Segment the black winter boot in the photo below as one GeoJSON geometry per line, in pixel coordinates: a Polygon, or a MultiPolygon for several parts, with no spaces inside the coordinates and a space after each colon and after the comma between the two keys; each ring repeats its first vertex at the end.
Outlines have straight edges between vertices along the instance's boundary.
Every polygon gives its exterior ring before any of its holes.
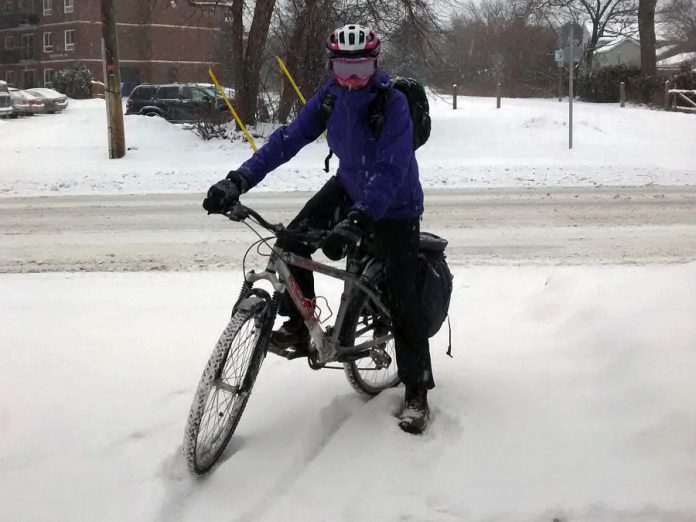
{"type": "Polygon", "coordinates": [[[271,333],[269,350],[284,355],[288,349],[292,349],[293,356],[303,356],[309,353],[310,336],[307,327],[302,320],[291,319],[284,322],[282,326],[277,330],[271,333]]]}
{"type": "Polygon", "coordinates": [[[413,434],[420,434],[424,432],[427,427],[429,419],[429,409],[427,399],[427,387],[406,387],[404,402],[399,417],[399,427],[404,431],[413,434]]]}

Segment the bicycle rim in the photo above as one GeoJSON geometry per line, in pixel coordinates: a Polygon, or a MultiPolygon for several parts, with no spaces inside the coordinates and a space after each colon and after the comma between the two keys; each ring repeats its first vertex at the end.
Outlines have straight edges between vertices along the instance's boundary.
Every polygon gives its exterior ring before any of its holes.
{"type": "MultiPolygon", "coordinates": [[[[383,345],[380,346],[389,357],[391,361],[388,367],[384,368],[379,368],[375,360],[371,357],[367,357],[353,362],[354,370],[362,381],[363,386],[376,392],[394,386],[399,382],[394,340],[393,338],[383,345]]],[[[380,336],[375,334],[373,329],[364,334],[356,337],[355,343],[356,345],[373,339],[380,336]]]]}

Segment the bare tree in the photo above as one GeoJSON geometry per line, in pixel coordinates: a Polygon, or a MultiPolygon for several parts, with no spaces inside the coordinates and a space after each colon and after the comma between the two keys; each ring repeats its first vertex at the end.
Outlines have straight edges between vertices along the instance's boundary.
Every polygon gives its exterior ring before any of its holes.
{"type": "MultiPolygon", "coordinates": [[[[399,71],[418,77],[419,61],[430,64],[437,55],[433,43],[442,32],[433,2],[429,0],[346,0],[342,2],[327,0],[287,0],[277,6],[277,16],[272,29],[278,41],[284,44],[279,52],[306,96],[310,96],[327,76],[327,61],[324,43],[331,30],[338,26],[352,22],[360,23],[374,28],[382,39],[384,51],[381,62],[389,66],[395,63],[391,58],[398,54],[417,56],[420,60],[410,60],[407,68],[399,71]],[[397,47],[397,52],[391,52],[397,47]]],[[[289,82],[284,81],[279,112],[280,121],[285,121],[289,115],[292,107],[297,105],[297,97],[289,82]]]]}
{"type": "Polygon", "coordinates": [[[532,7],[540,12],[552,13],[552,17],[562,20],[570,19],[581,23],[588,22],[591,28],[589,40],[585,48],[583,59],[585,70],[588,75],[592,74],[593,59],[600,40],[606,36],[617,36],[629,34],[634,26],[638,12],[638,0],[531,0],[532,7]]]}
{"type": "Polygon", "coordinates": [[[502,81],[510,86],[508,92],[521,96],[537,95],[541,92],[550,94],[555,82],[555,67],[550,53],[556,46],[556,35],[547,22],[539,13],[529,9],[526,2],[510,2],[506,0],[483,0],[467,3],[453,20],[445,38],[440,45],[443,64],[436,76],[438,85],[448,87],[453,83],[459,84],[461,92],[480,95],[489,95],[494,92],[496,81],[502,81]],[[494,56],[501,61],[494,63],[494,56]]]}
{"type": "MultiPolygon", "coordinates": [[[[285,58],[286,63],[307,96],[311,95],[326,74],[326,54],[323,43],[332,28],[350,22],[372,26],[388,44],[391,35],[403,28],[405,23],[410,24],[413,41],[422,55],[432,55],[432,34],[439,27],[434,0],[344,0],[340,1],[318,0],[257,0],[253,3],[248,0],[186,0],[192,5],[201,7],[220,6],[227,8],[225,29],[229,48],[228,63],[233,71],[233,83],[237,91],[237,102],[243,118],[249,124],[255,123],[262,70],[265,66],[267,72],[274,57],[265,54],[269,31],[273,31],[274,41],[273,49],[285,58]],[[245,35],[243,28],[250,19],[249,32],[245,35]],[[279,49],[276,42],[282,43],[279,49]]],[[[297,96],[286,82],[281,96],[280,117],[283,122],[288,116],[297,96]]],[[[457,0],[439,0],[438,5],[443,3],[457,0]]]]}
{"type": "Polygon", "coordinates": [[[682,47],[687,50],[696,50],[696,0],[670,0],[667,4],[661,17],[661,21],[663,21],[670,37],[677,43],[682,44],[682,47]]]}
{"type": "Polygon", "coordinates": [[[263,54],[275,5],[275,0],[255,0],[248,37],[244,39],[244,12],[245,4],[244,0],[188,0],[190,4],[199,7],[220,6],[229,7],[228,18],[226,27],[230,32],[230,38],[232,59],[231,61],[234,68],[234,83],[236,90],[236,97],[240,114],[242,118],[247,124],[252,125],[256,122],[256,116],[263,54]]]}
{"type": "Polygon", "coordinates": [[[655,12],[657,0],[639,0],[638,19],[639,32],[640,36],[641,60],[641,76],[646,77],[650,76],[654,77],[656,74],[656,47],[655,24],[655,12]]]}

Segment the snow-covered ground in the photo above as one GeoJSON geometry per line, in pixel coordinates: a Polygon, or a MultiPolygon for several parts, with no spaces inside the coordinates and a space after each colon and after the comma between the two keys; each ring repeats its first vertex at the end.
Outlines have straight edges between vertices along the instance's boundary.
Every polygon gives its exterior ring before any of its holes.
{"type": "MultiPolygon", "coordinates": [[[[552,100],[505,100],[497,111],[493,99],[459,98],[460,110],[453,112],[445,100],[433,100],[433,138],[418,154],[424,186],[432,188],[579,187],[572,198],[565,188],[533,204],[520,204],[518,191],[481,192],[482,200],[466,204],[449,192],[454,203],[475,211],[468,221],[445,205],[429,209],[427,226],[453,238],[452,257],[465,265],[454,267],[453,327],[454,359],[446,358],[446,332],[442,332],[431,343],[438,386],[431,395],[433,424],[425,436],[413,438],[397,429],[392,413],[398,408],[401,388],[364,403],[350,388],[340,371],[311,372],[301,360],[290,362],[269,355],[236,436],[219,466],[207,477],[195,481],[185,470],[180,439],[197,379],[237,296],[240,272],[0,274],[0,521],[245,521],[692,522],[696,520],[696,262],[661,265],[690,255],[671,256],[673,242],[691,238],[690,195],[637,194],[657,204],[622,205],[626,195],[605,197],[585,188],[598,185],[696,185],[696,116],[633,108],[577,103],[575,150],[567,151],[567,105],[552,100]],[[486,259],[499,259],[504,249],[531,266],[476,266],[483,251],[486,259]],[[572,255],[558,254],[560,234],[578,245],[572,255]],[[592,266],[603,259],[621,259],[629,265],[592,266]],[[587,248],[586,237],[599,238],[600,249],[587,248]],[[649,255],[625,258],[628,246],[649,255]],[[552,258],[575,266],[549,266],[552,258]],[[533,233],[519,234],[520,227],[533,225],[533,233]],[[668,242],[654,239],[669,228],[668,242]],[[607,248],[616,248],[616,256],[602,257],[607,248]],[[511,199],[509,207],[488,199],[511,199]]],[[[161,120],[134,116],[125,118],[129,150],[125,160],[106,159],[105,109],[101,100],[77,101],[63,114],[0,122],[0,196],[5,196],[0,237],[8,252],[6,266],[21,266],[23,258],[41,263],[55,254],[51,244],[76,245],[71,267],[106,266],[99,261],[135,250],[148,257],[147,247],[168,258],[164,267],[178,266],[176,255],[190,258],[182,245],[198,241],[212,257],[222,245],[222,223],[215,233],[200,222],[199,198],[186,199],[181,212],[162,195],[144,210],[116,219],[132,202],[53,198],[55,210],[37,200],[11,200],[12,196],[203,192],[211,182],[250,156],[244,142],[203,142],[190,132],[161,120]],[[88,264],[80,252],[97,250],[97,264],[88,264]],[[80,205],[99,207],[79,219],[80,205]],[[190,234],[183,239],[173,232],[179,227],[190,234]],[[31,243],[43,234],[45,245],[31,243]],[[126,243],[125,251],[108,245],[126,243]]],[[[309,146],[259,188],[262,190],[315,190],[326,178],[321,169],[327,146],[322,140],[309,146]]],[[[267,194],[274,213],[288,212],[287,196],[267,194]]],[[[335,302],[338,285],[323,282],[318,289],[335,302]]]]}
{"type": "MultiPolygon", "coordinates": [[[[209,476],[198,481],[189,476],[180,453],[183,427],[195,385],[209,353],[227,318],[239,281],[239,273],[81,274],[0,275],[0,396],[0,519],[10,521],[172,521],[179,520],[476,521],[683,522],[696,520],[696,350],[696,264],[642,267],[499,267],[456,269],[453,305],[454,359],[445,357],[446,333],[437,334],[432,347],[438,387],[430,394],[435,420],[423,438],[402,434],[392,418],[402,389],[392,390],[366,403],[352,392],[340,371],[313,372],[302,362],[268,356],[237,434],[222,462],[209,476]]],[[[330,297],[336,297],[337,285],[322,285],[330,297]]]]}
{"type": "MultiPolygon", "coordinates": [[[[459,110],[452,111],[449,99],[432,98],[433,133],[429,142],[418,152],[423,186],[433,188],[454,187],[640,185],[696,184],[696,116],[613,105],[576,103],[574,149],[568,151],[567,104],[550,99],[503,99],[503,108],[497,111],[494,98],[459,98],[459,110]]],[[[0,120],[0,196],[108,193],[179,192],[202,192],[214,181],[249,157],[251,150],[245,142],[203,141],[190,132],[162,120],[136,116],[126,116],[126,137],[129,150],[125,159],[108,160],[104,102],[100,100],[73,101],[65,113],[12,120],[0,120]]],[[[326,142],[321,138],[271,175],[260,187],[267,190],[314,190],[327,178],[322,169],[327,151],[326,142]]]]}

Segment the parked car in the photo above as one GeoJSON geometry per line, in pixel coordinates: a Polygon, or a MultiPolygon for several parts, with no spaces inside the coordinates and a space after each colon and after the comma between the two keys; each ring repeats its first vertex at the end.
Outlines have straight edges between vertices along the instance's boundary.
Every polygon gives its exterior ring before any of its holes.
{"type": "Polygon", "coordinates": [[[22,115],[31,116],[38,113],[44,112],[45,105],[41,98],[33,95],[26,91],[22,91],[15,88],[10,88],[9,91],[14,112],[14,117],[22,115]]]}
{"type": "Polygon", "coordinates": [[[25,91],[28,93],[41,99],[44,104],[44,112],[49,113],[53,113],[65,110],[68,106],[67,96],[49,88],[33,88],[25,91]]]}
{"type": "Polygon", "coordinates": [[[8,87],[6,81],[0,81],[0,117],[4,118],[12,116],[14,111],[12,105],[11,99],[8,87]]]}
{"type": "Polygon", "coordinates": [[[208,112],[221,113],[224,106],[221,100],[217,104],[214,92],[208,88],[192,84],[171,84],[161,85],[146,84],[135,87],[127,101],[127,115],[135,114],[162,117],[171,122],[189,122],[198,120],[208,112]]]}

